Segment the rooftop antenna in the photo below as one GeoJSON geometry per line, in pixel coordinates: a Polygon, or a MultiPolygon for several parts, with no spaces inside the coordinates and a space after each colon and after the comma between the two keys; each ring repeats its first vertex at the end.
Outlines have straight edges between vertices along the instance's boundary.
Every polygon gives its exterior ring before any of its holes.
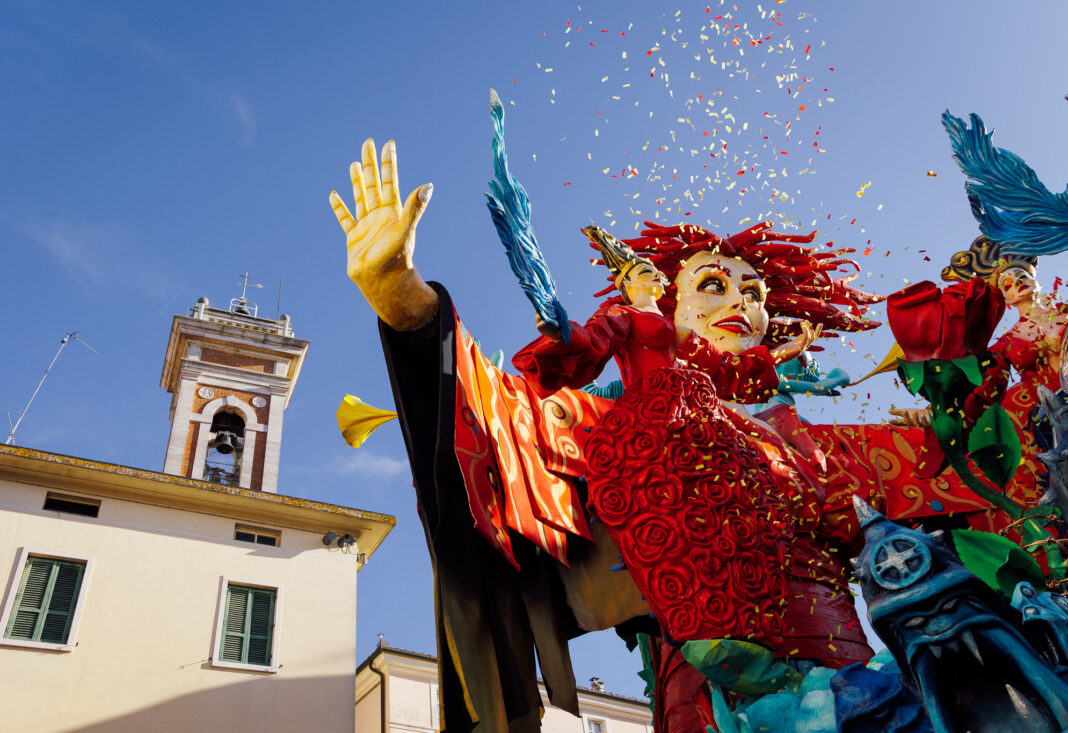
{"type": "Polygon", "coordinates": [[[245,315],[257,316],[258,310],[258,306],[254,303],[250,303],[246,296],[247,288],[251,287],[258,289],[264,288],[262,284],[250,284],[249,281],[251,275],[247,272],[239,276],[243,279],[243,282],[237,284],[242,286],[242,294],[240,298],[235,298],[230,301],[230,312],[245,315]]]}
{"type": "Polygon", "coordinates": [[[13,445],[15,433],[29,409],[58,358],[64,347],[73,339],[83,344],[85,347],[98,354],[99,352],[77,336],[76,332],[68,332],[61,342],[60,346],[33,393],[26,406],[11,429],[4,445],[13,445]]]}

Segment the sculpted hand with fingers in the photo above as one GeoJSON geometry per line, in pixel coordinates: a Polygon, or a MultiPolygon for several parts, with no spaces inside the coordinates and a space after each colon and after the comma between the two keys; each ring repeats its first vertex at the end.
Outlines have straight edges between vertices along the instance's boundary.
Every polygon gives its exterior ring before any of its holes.
{"type": "Polygon", "coordinates": [[[438,295],[425,282],[413,265],[416,226],[433,193],[433,184],[427,183],[410,193],[402,209],[400,204],[395,142],[391,140],[383,146],[381,169],[378,164],[374,140],[368,138],[363,145],[361,161],[351,163],[350,174],[354,197],[354,208],[351,212],[336,191],[330,193],[330,204],[346,235],[347,271],[373,309],[386,324],[397,330],[409,330],[428,323],[438,311],[438,295]]]}

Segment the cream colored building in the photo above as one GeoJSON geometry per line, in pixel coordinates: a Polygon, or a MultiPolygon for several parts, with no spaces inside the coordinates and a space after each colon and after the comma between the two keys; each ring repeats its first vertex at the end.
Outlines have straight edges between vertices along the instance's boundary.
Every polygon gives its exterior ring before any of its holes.
{"type": "Polygon", "coordinates": [[[204,301],[198,317],[177,316],[164,374],[177,389],[167,464],[171,467],[174,444],[183,445],[174,476],[8,445],[0,450],[0,731],[27,732],[265,731],[352,730],[355,724],[352,693],[355,685],[357,573],[395,524],[393,517],[276,494],[277,455],[282,409],[290,396],[307,343],[292,338],[288,323],[210,309],[204,301]],[[211,451],[232,462],[221,471],[206,472],[211,451]]]}
{"type": "MultiPolygon", "coordinates": [[[[381,645],[358,667],[356,679],[355,733],[432,733],[438,730],[438,674],[436,657],[381,645]]],[[[545,713],[542,721],[542,733],[652,733],[652,714],[646,701],[607,693],[595,678],[589,688],[580,686],[578,690],[580,718],[549,705],[544,686],[539,684],[545,713]]]]}

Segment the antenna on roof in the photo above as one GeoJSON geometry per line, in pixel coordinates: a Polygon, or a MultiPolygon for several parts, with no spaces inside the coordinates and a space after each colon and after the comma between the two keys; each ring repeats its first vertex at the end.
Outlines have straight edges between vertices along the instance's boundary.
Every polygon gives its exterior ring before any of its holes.
{"type": "Polygon", "coordinates": [[[14,435],[37,395],[64,347],[73,339],[83,344],[85,347],[98,354],[99,352],[77,336],[76,332],[68,332],[62,340],[58,350],[43,375],[26,406],[19,416],[9,433],[4,445],[10,445],[14,443],[14,435]]]}

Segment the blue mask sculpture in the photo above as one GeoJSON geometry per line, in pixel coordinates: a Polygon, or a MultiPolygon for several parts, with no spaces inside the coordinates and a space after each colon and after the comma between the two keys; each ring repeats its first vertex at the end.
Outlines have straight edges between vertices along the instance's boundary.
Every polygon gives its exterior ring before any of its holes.
{"type": "Polygon", "coordinates": [[[999,594],[966,569],[944,542],[939,531],[930,535],[892,523],[856,496],[853,503],[867,542],[859,558],[852,563],[866,598],[870,623],[894,656],[906,681],[919,688],[931,723],[935,731],[986,733],[997,731],[1059,732],[1068,728],[1068,687],[1015,627],[1019,616],[999,594]]]}
{"type": "Polygon", "coordinates": [[[1045,661],[1063,677],[1068,674],[1068,598],[1048,592],[1038,592],[1030,583],[1022,582],[1017,585],[1012,598],[1012,606],[1021,613],[1021,628],[1024,636],[1045,661]]]}

